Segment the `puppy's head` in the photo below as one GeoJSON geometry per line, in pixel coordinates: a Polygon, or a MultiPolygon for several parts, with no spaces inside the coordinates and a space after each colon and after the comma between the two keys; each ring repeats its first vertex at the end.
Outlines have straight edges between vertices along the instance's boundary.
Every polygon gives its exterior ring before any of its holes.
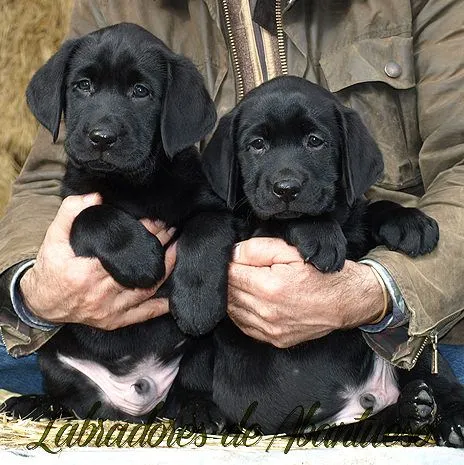
{"type": "Polygon", "coordinates": [[[30,109],[39,121],[57,138],[61,116],[64,112],[67,135],[66,150],[70,161],[80,167],[107,173],[114,171],[131,175],[141,175],[155,168],[153,153],[162,149],[170,157],[199,141],[212,129],[216,118],[215,109],[199,73],[190,61],[172,52],[158,39],[144,29],[133,24],[119,24],[94,32],[83,37],[65,42],[61,48],[33,77],[27,89],[27,99],[30,109]]]}
{"type": "Polygon", "coordinates": [[[203,155],[203,161],[206,174],[215,191],[233,208],[244,194],[257,216],[264,219],[273,218],[281,219],[294,218],[304,215],[315,216],[332,211],[339,205],[351,205],[376,181],[383,169],[381,153],[357,114],[339,103],[333,95],[316,85],[298,77],[281,77],[265,83],[248,94],[233,111],[222,118],[203,155]]]}

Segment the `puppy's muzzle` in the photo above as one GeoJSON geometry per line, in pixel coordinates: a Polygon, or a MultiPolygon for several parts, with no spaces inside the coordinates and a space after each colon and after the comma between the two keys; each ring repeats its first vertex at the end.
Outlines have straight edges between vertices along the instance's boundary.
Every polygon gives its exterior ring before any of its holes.
{"type": "Polygon", "coordinates": [[[297,198],[301,191],[302,187],[301,183],[295,179],[285,179],[287,180],[282,180],[274,183],[272,190],[274,195],[283,201],[287,203],[294,201],[297,198]]]}
{"type": "Polygon", "coordinates": [[[98,127],[91,130],[88,136],[90,140],[93,147],[97,150],[103,152],[109,149],[116,141],[118,137],[116,132],[112,128],[106,127],[98,127]]]}

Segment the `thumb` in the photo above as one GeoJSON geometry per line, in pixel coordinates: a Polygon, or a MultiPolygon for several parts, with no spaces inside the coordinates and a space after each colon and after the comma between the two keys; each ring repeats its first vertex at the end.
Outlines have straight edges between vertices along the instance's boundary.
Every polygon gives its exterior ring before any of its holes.
{"type": "Polygon", "coordinates": [[[296,248],[287,244],[284,240],[275,238],[257,237],[236,244],[233,255],[233,261],[234,263],[258,267],[271,266],[275,264],[288,264],[294,262],[301,262],[303,260],[296,248]]]}
{"type": "Polygon", "coordinates": [[[91,206],[101,204],[102,199],[99,193],[90,193],[92,194],[70,196],[66,197],[63,201],[54,220],[50,226],[48,233],[53,236],[55,240],[59,240],[68,241],[72,225],[76,217],[85,209],[91,206]]]}

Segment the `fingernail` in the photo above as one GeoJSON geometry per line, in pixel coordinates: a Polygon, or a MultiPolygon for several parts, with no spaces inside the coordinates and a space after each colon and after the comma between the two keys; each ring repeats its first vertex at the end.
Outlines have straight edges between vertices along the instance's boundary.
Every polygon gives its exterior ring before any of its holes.
{"type": "Polygon", "coordinates": [[[156,228],[163,229],[167,226],[165,224],[162,220],[158,219],[155,219],[153,223],[156,228]]]}
{"type": "Polygon", "coordinates": [[[242,243],[237,243],[233,246],[232,259],[234,260],[238,260],[240,257],[240,251],[242,243]]]}
{"type": "Polygon", "coordinates": [[[176,228],[174,227],[172,227],[167,230],[167,234],[172,237],[175,233],[176,232],[176,228]]]}
{"type": "Polygon", "coordinates": [[[169,246],[168,245],[167,251],[172,250],[176,251],[177,243],[177,241],[172,242],[169,246]]]}
{"type": "Polygon", "coordinates": [[[91,194],[85,194],[83,197],[83,203],[88,204],[93,204],[97,200],[98,194],[94,193],[89,193],[91,194]]]}

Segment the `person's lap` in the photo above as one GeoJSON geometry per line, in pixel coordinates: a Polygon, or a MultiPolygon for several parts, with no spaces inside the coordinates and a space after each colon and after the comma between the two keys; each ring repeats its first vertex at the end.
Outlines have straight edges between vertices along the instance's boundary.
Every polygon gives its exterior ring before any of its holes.
{"type": "MultiPolygon", "coordinates": [[[[43,393],[42,378],[39,367],[38,358],[35,354],[18,359],[11,357],[7,352],[5,347],[0,344],[0,389],[2,389],[21,394],[39,394],[43,393]]],[[[442,344],[438,346],[441,354],[445,357],[461,383],[464,385],[464,345],[444,345],[442,344]]]]}

